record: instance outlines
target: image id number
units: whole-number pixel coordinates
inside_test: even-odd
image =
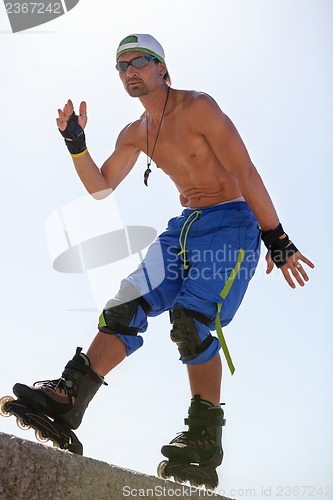
[[[22,3],[6,3],[5,6],[7,14],[46,14],[44,13],[53,14],[62,14],[61,5],[59,2],[46,4],[39,2],[26,2]]]
[[[312,486],[277,486],[276,491],[276,495],[282,497],[290,497],[292,498],[308,496],[312,496],[316,498],[323,497],[327,497],[331,495],[331,488],[327,486],[318,487]]]

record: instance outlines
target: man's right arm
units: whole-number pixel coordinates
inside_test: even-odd
[[[82,182],[89,193],[98,200],[104,198],[114,190],[127,175],[133,167],[141,151],[131,144],[130,135],[131,125],[124,128],[119,135],[116,144],[114,151],[100,169],[96,164],[90,155],[85,142],[84,129],[87,123],[87,107],[85,101],[81,102],[79,109],[79,116],[75,116],[73,102],[69,99],[63,109],[58,109],[57,125],[71,154],[75,168]]]
[[[138,149],[131,145],[125,143],[123,138],[124,132],[122,130],[118,138],[114,152],[111,155],[104,163],[100,169],[90,155],[88,151],[82,156],[72,158],[77,173],[88,192],[96,199],[102,199],[109,195],[121,182],[127,175],[133,167],[140,153]]]

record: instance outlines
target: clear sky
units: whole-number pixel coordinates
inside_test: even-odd
[[[332,30],[333,8],[331,0],[190,0],[158,2],[150,0],[119,2],[81,0],[73,10],[54,21],[22,33],[12,34],[3,3],[0,7],[1,213],[1,292],[0,341],[1,362],[0,395],[10,394],[13,383],[57,378],[78,345],[86,350],[96,330],[100,306],[118,289],[120,270],[127,274],[136,265],[133,258],[95,274],[64,274],[53,270],[55,228],[50,237],[50,215],[68,210],[78,219],[90,204],[55,125],[56,112],[70,97],[76,105],[84,98],[88,104],[87,142],[93,158],[100,165],[112,151],[118,132],[143,111],[140,102],[127,96],[115,70],[115,51],[120,39],[133,32],[151,32],[163,45],[174,88],[198,89],[211,94],[236,125],[272,197],[284,227],[300,250],[317,264],[310,273],[310,282],[302,289],[290,290],[277,270],[267,278],[262,260],[237,317],[224,331],[237,369],[232,378],[225,366],[222,398],[227,421],[224,431],[225,460],[219,471],[219,492],[239,498],[332,498],[332,397],[331,256],[332,240],[329,199],[332,183]],[[154,475],[162,446],[183,429],[190,397],[186,372],[169,337],[168,314],[151,320],[144,347],[106,378],[110,386],[101,388],[77,433],[84,445],[87,456]],[[115,201],[94,205],[85,225],[100,234],[116,224],[150,226],[161,232],[169,218],[180,213],[177,191],[165,175],[153,168],[148,190],[142,181],[146,161],[142,154],[132,172],[115,193]],[[0,420],[0,430],[33,440],[33,432],[19,431],[13,418]]]

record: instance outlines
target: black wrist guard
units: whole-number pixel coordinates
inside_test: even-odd
[[[65,143],[71,155],[78,155],[83,152],[87,149],[86,144],[85,136],[83,128],[79,125],[78,121],[78,117],[73,111],[73,113],[68,122],[66,129],[64,131],[58,130],[65,139]]]
[[[296,247],[290,240],[288,236],[284,231],[280,223],[274,230],[262,231],[262,239],[270,254],[273,261],[278,268],[282,267],[287,261],[287,259],[299,250]]]

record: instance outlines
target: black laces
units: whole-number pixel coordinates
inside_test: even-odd
[[[35,386],[41,386],[38,388],[42,388],[47,390],[48,391],[56,391],[58,388],[60,393],[65,392],[67,395],[67,390],[65,380],[61,378],[60,379],[50,380],[38,381],[33,384],[35,388]]]

